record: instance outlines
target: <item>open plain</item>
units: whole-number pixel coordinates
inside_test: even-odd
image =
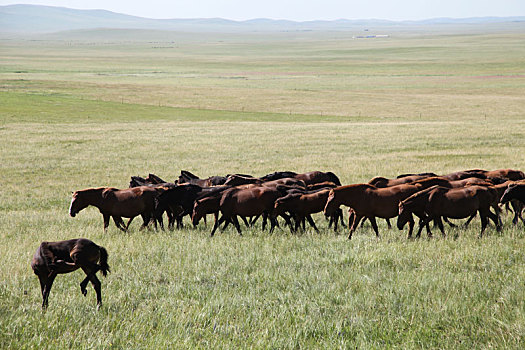
[[[433,239],[406,240],[406,232],[390,229],[380,219],[381,238],[377,240],[369,224],[359,229],[350,241],[328,229],[323,216],[315,216],[322,233],[310,230],[293,236],[287,229],[270,234],[259,227],[245,230],[241,238],[232,227],[210,239],[211,224],[193,229],[187,217],[185,229],[170,231],[139,231],[139,218],[125,235],[111,224],[107,234],[103,234],[101,214],[90,207],[73,219],[67,215],[72,191],[99,186],[127,187],[131,176],[153,173],[173,182],[183,168],[203,177],[239,172],[260,176],[275,171],[334,171],[344,184],[365,182],[375,176],[394,177],[401,173],[429,171],[439,173],[475,168],[490,169],[509,168],[525,170],[525,49],[522,23],[483,26],[385,27],[374,30],[387,38],[355,39],[363,30],[323,32],[229,33],[216,34],[119,30],[78,31],[27,37],[3,35],[0,40],[0,163],[0,348],[420,348],[523,348],[525,344],[525,224],[512,225],[510,213],[504,216],[504,231],[497,233],[492,225],[479,240],[479,218],[468,228],[448,228],[445,239],[436,231]],[[94,293],[89,285],[86,299],[79,291],[81,272],[57,277],[46,313],[41,312],[39,284],[28,263],[40,242],[86,237],[107,248],[112,274],[101,280],[104,306],[97,312]]]

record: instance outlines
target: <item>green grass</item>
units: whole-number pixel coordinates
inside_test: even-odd
[[[129,234],[120,233],[112,223],[107,234],[102,233],[102,216],[93,208],[84,209],[75,219],[66,214],[72,191],[93,186],[127,187],[130,176],[152,173],[173,181],[184,168],[204,177],[240,172],[259,176],[277,170],[332,170],[347,184],[368,181],[372,176],[429,171],[443,173],[470,168],[524,168],[523,49],[517,33],[448,36],[441,33],[403,33],[386,41],[352,41],[344,33],[311,33],[279,36],[237,35],[178,41],[179,51],[151,48],[169,43],[128,42],[110,43],[90,38],[41,41],[3,40],[0,61],[0,206],[0,348],[347,348],[523,348],[525,340],[525,232],[522,224],[513,227],[507,214],[501,234],[489,226],[483,239],[476,239],[480,229],[479,218],[468,228],[447,229],[446,239],[436,232],[434,239],[406,240],[406,234],[379,222],[381,238],[377,240],[369,224],[357,231],[349,242],[345,234],[335,235],[321,216],[315,216],[322,233],[289,234],[287,230],[277,230],[272,236],[258,227],[244,230],[242,238],[231,228],[210,238],[211,225],[166,232],[139,231],[140,218],[133,223]],[[104,306],[97,312],[92,288],[85,299],[78,290],[82,272],[58,277],[51,293],[49,311],[41,313],[39,285],[28,264],[40,241],[66,239],[84,236],[107,248],[112,272],[102,283]]]

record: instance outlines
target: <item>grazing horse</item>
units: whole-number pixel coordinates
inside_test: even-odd
[[[422,188],[418,186],[409,184],[405,184],[384,188],[378,188],[369,184],[355,184],[335,188],[330,191],[324,210],[325,215],[333,213],[341,204],[351,207],[354,215],[350,216],[351,221],[349,221],[350,229],[348,238],[351,239],[353,233],[358,226],[361,219],[366,218],[370,221],[377,237],[379,237],[378,229],[375,217],[386,218],[392,218],[398,215],[398,203]]]
[[[511,207],[514,212],[514,216],[512,222],[515,226],[518,222],[520,218],[525,225],[525,221],[522,215],[523,208],[525,207],[525,202],[520,200],[516,198],[511,198],[509,194],[507,197],[503,198],[504,193],[512,186],[521,184],[521,182],[507,181],[507,182],[493,186],[494,190],[495,188],[498,193],[498,197],[500,198],[500,203],[508,205],[510,203]],[[512,190],[513,192],[517,190]]]
[[[104,187],[80,190],[73,193],[71,204],[69,210],[70,217],[75,217],[77,213],[90,205],[97,207],[103,216],[104,222],[104,233],[106,232],[109,225],[110,218],[112,217],[117,227],[123,231],[128,231],[122,220],[122,216],[131,219],[139,215],[143,216],[144,222],[141,229],[147,226],[153,214],[155,205],[155,199],[158,195],[157,189],[146,186],[125,189],[120,189]]]
[[[432,220],[436,220],[444,237],[445,235],[444,228],[440,218],[443,216],[460,219],[470,217],[478,212],[480,215],[482,226],[479,237],[481,238],[487,225],[489,218],[493,221],[498,231],[501,229],[497,216],[490,211],[490,207],[497,196],[497,192],[493,188],[482,186],[472,186],[461,188],[448,188],[436,186],[408,198],[399,205],[399,211],[398,228],[402,228],[407,221],[411,213],[414,213],[422,218],[418,235],[420,234],[422,227]]]
[[[500,200],[501,203],[505,203],[512,200],[517,200],[525,204],[525,183],[517,183],[515,184],[509,184],[507,188],[503,194]]]
[[[48,299],[52,285],[57,274],[63,274],[75,271],[80,268],[85,272],[86,277],[80,284],[82,294],[86,296],[87,292],[86,287],[88,282],[91,282],[96,294],[98,307],[102,306],[101,287],[101,283],[95,275],[100,270],[105,277],[110,270],[107,262],[108,256],[106,249],[85,238],[69,240],[54,242],[42,242],[36,252],[31,262],[31,266],[34,272],[38,277],[40,282],[42,298],[42,308],[46,309],[48,305]]]

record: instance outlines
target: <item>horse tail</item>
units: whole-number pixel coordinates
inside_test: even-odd
[[[108,259],[108,255],[107,251],[104,247],[100,246],[99,245],[100,255],[100,261],[99,259],[100,265],[100,269],[102,272],[103,276],[107,276],[107,273],[110,272],[110,268],[107,261]]]
[[[331,182],[335,183],[337,186],[341,186],[341,183],[338,177],[332,172],[328,172],[326,173],[329,177]]]

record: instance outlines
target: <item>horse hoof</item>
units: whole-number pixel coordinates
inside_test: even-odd
[[[84,296],[88,295],[87,294],[87,289],[83,288],[82,287],[81,292],[83,295]]]

